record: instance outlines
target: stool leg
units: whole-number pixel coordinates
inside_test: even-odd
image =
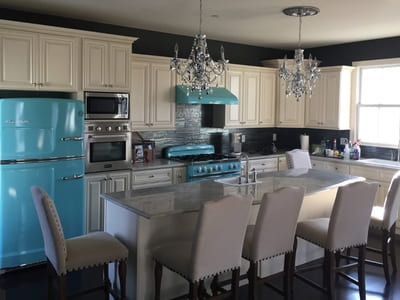
[[[55,271],[54,271],[53,267],[48,259],[47,260],[47,266],[46,264],[47,269],[48,285],[48,299],[53,299],[54,295],[54,275]]]
[[[213,278],[212,282],[211,282],[210,286],[212,293],[213,296],[216,296],[218,293],[218,284],[219,286],[218,282],[219,278],[218,280],[218,275],[215,275]]]
[[[111,284],[109,278],[109,273],[108,264],[104,264],[103,267],[103,278],[104,286],[105,300],[109,300],[109,293],[111,289]]]
[[[390,279],[388,263],[388,240],[390,237],[389,233],[386,229],[382,230],[382,241],[381,239],[382,247],[382,259],[384,271],[385,276],[387,284],[390,284]]]
[[[284,295],[284,299],[287,300],[291,299],[291,292],[293,288],[292,286],[293,284],[293,278],[292,267],[293,263],[292,262],[293,256],[293,252],[290,252],[285,254],[284,263],[284,276],[283,283],[284,291],[283,289]]]
[[[126,262],[127,261],[123,260],[119,262],[118,267],[119,276],[120,286],[121,296],[121,300],[125,300],[126,298],[126,279],[127,267]]]
[[[59,294],[60,300],[67,300],[67,288],[66,275],[60,275],[62,276],[58,276],[59,290]]]
[[[331,300],[335,300],[335,263],[336,263],[335,259],[335,255],[334,253],[327,250],[325,250],[325,256],[327,270],[326,269],[327,281],[328,298]]]
[[[365,245],[359,247],[359,251],[358,268],[358,278],[359,288],[360,300],[365,300],[366,298],[365,276],[365,261],[366,251],[366,247]]]
[[[156,260],[155,267],[155,300],[159,300],[161,299],[160,296],[161,283],[162,273],[162,265],[158,262]]]
[[[189,300],[197,300],[198,296],[199,283],[198,282],[192,283],[194,282],[190,282],[189,295]]]
[[[257,263],[255,262],[250,261],[250,263],[248,271],[248,295],[248,300],[252,300],[257,299],[256,287],[257,275]]]
[[[294,294],[293,285],[293,279],[295,275],[296,265],[296,260],[297,242],[297,238],[295,235],[293,247],[293,252],[291,262],[291,270],[292,282],[290,287],[291,289],[290,293],[291,293],[292,296]]]
[[[232,272],[232,284],[231,282],[232,298],[234,300],[239,300],[239,285],[240,269],[238,268],[239,269],[234,269]]]
[[[391,260],[393,272],[396,272],[397,270],[396,256],[395,241],[395,233],[396,223],[394,223],[390,230],[390,246]]]

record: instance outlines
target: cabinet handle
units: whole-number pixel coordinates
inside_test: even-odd
[[[68,180],[72,180],[84,178],[82,177],[85,175],[81,174],[75,174],[71,176],[66,176],[61,179],[65,181]]]
[[[82,141],[83,139],[83,137],[81,136],[78,136],[74,137],[65,137],[59,139],[62,141]]]
[[[148,178],[154,178],[156,176],[152,175],[149,175]]]

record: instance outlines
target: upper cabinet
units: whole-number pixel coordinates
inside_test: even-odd
[[[132,43],[126,41],[126,43],[86,38],[83,41],[83,90],[122,91],[129,91],[130,87],[130,60]]]
[[[215,105],[213,112],[213,125],[217,127],[234,128],[249,128],[270,127],[274,127],[275,112],[276,76],[276,69],[237,65],[230,65],[229,70],[225,76],[225,87],[233,93],[239,100],[239,105]]]
[[[350,128],[351,89],[351,82],[353,67],[339,66],[341,67],[329,67],[321,68],[321,78],[317,83],[317,85],[314,90],[311,99],[306,99],[305,127],[312,128],[337,129],[341,130]]]
[[[71,36],[41,33],[19,30],[3,29],[0,25],[0,51],[1,55],[0,62],[0,88],[11,89],[33,90],[38,89],[42,90],[63,91],[75,91],[78,89],[79,69],[79,39]]]
[[[175,96],[176,74],[170,71],[170,58],[145,55],[134,54],[131,63],[131,108],[130,110],[132,130],[139,130],[171,129],[175,127]]]

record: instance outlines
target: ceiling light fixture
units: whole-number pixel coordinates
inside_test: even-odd
[[[293,94],[298,102],[302,94],[308,94],[311,98],[313,89],[315,86],[317,81],[320,77],[320,70],[318,67],[319,62],[310,54],[308,62],[304,65],[304,49],[301,49],[301,33],[302,17],[311,16],[318,14],[320,10],[316,7],[306,6],[299,6],[295,7],[290,7],[283,10],[284,15],[299,17],[299,35],[298,46],[294,53],[295,70],[290,70],[287,66],[287,56],[285,55],[283,64],[279,71],[279,77],[286,81],[286,96]]]
[[[200,0],[200,21],[199,32],[195,37],[189,58],[186,60],[182,60],[178,58],[178,46],[176,43],[174,51],[176,55],[171,59],[170,70],[175,71],[180,75],[182,83],[187,86],[187,95],[191,91],[198,91],[198,98],[201,100],[202,92],[206,92],[207,95],[212,92],[211,84],[217,80],[227,69],[227,66],[229,61],[225,59],[223,46],[221,46],[221,59],[217,62],[213,61],[208,51],[207,46],[206,35],[202,33],[202,0]]]

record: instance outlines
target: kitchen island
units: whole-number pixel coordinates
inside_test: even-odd
[[[258,183],[238,186],[211,181],[193,182],[143,190],[119,192],[101,195],[105,200],[105,230],[120,239],[129,249],[127,285],[127,293],[128,299],[154,299],[154,293],[153,264],[151,251],[155,246],[175,239],[190,238],[194,231],[198,211],[202,203],[220,198],[225,195],[236,194],[253,196],[253,208],[250,223],[255,222],[260,202],[264,193],[273,191],[282,187],[293,186],[302,186],[305,190],[305,196],[298,220],[327,216],[330,214],[338,186],[357,181],[364,180],[364,178],[310,169],[294,169],[285,171],[265,173],[256,178]],[[162,286],[162,298],[170,298],[189,291],[187,282],[177,275],[164,268]],[[296,264],[301,264],[322,256],[322,250],[300,239],[297,253]],[[283,261],[281,257],[266,261],[261,266],[260,271],[263,276],[281,271],[283,266]],[[243,261],[241,273],[246,272],[248,267],[247,263]],[[116,273],[113,269],[111,274]]]

